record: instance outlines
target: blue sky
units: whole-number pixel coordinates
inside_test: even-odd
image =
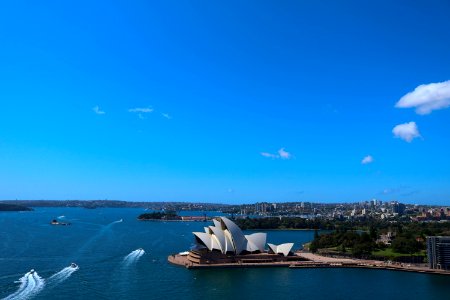
[[[296,201],[331,202],[359,201],[374,198],[412,203],[450,205],[450,4],[446,1],[267,1],[101,1],[5,1],[0,4],[0,199],[118,199],[136,201],[187,201],[237,203]]]

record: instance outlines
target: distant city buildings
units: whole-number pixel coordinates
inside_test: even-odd
[[[402,215],[404,214],[406,207],[404,204],[400,203],[394,203],[392,209],[393,207],[393,213],[395,213],[401,216]]]
[[[37,201],[18,200],[2,201],[3,203],[36,207],[47,207],[51,206],[62,207],[78,207],[91,208],[114,207],[126,207],[137,208],[141,207],[151,211],[194,211],[198,212],[213,211],[220,211],[227,214],[232,214],[238,218],[247,217],[296,217],[312,219],[338,220],[343,221],[348,220],[352,221],[372,219],[393,222],[398,220],[405,221],[419,222],[428,221],[436,221],[443,222],[450,221],[450,207],[404,204],[397,201],[383,201],[376,199],[350,203],[325,203],[303,202],[261,202],[237,205],[215,203],[169,202],[133,202],[106,200],[78,201],[77,200],[51,201],[47,200]]]
[[[398,219],[405,221],[450,221],[450,208],[425,205],[419,205],[405,204],[395,201],[383,201],[376,199],[355,203],[323,203],[301,202],[286,202],[280,203],[258,202],[253,204],[233,205],[225,206],[221,211],[230,213],[233,212],[237,214],[237,217],[255,217],[291,217],[314,218],[333,220],[356,220],[375,219],[389,221],[394,221]]]
[[[427,253],[429,265],[430,269],[441,269],[450,270],[450,236],[428,236],[427,239]]]

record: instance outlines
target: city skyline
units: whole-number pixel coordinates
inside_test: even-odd
[[[177,2],[150,3],[135,1],[131,4],[80,1],[76,6],[66,3],[30,3],[24,6],[17,2],[0,4],[0,31],[4,45],[0,51],[0,77],[0,199],[114,199],[132,201],[185,201],[235,204],[261,202],[354,202],[376,198],[385,201],[441,205],[450,205],[450,73],[450,20],[447,15],[450,5],[442,0],[432,4],[382,1],[375,3],[296,2],[276,3],[258,1],[217,3]]]

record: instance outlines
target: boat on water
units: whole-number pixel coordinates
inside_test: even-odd
[[[32,268],[30,271],[30,274],[34,274],[35,272],[34,268],[33,270]]]
[[[70,223],[64,222],[59,222],[58,220],[54,219],[49,223],[52,225],[60,225],[64,226],[71,225]]]
[[[71,263],[70,267],[75,268],[77,268],[79,266],[75,263]]]

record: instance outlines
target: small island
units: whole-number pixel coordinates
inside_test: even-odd
[[[211,218],[206,216],[206,213],[202,216],[179,216],[176,211],[160,211],[156,212],[146,213],[139,215],[137,219],[141,221],[188,221],[205,222],[209,220],[211,220]]]
[[[12,204],[10,204],[0,203],[0,211],[33,211],[33,209],[22,205]]]
[[[152,221],[156,220],[169,221],[180,221],[183,219],[174,211],[162,211],[164,212],[159,212],[145,213],[138,216],[138,220],[145,221]]]

